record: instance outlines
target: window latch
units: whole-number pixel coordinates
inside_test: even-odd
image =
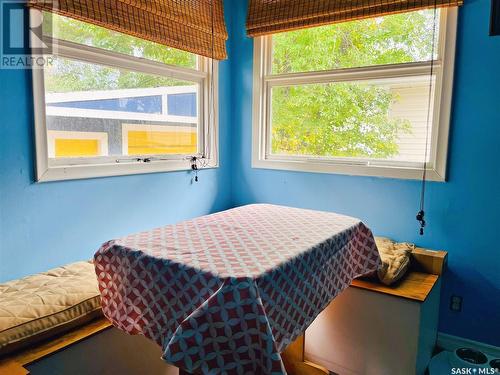
[[[116,159],[116,163],[125,163],[136,162],[149,163],[153,160],[150,158],[129,158],[125,159]]]

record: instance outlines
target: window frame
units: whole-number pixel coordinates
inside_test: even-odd
[[[54,56],[121,69],[189,81],[198,86],[198,153],[194,155],[148,155],[92,157],[84,158],[75,157],[67,158],[49,158],[48,141],[48,130],[46,120],[45,89],[44,82],[44,68],[32,68],[32,85],[33,89],[36,167],[36,182],[78,179],[137,174],[190,170],[191,166],[190,157],[195,156],[200,157],[206,143],[210,144],[209,159],[203,168],[215,168],[219,167],[218,152],[218,61],[214,59],[213,66],[209,57],[197,56],[197,68],[193,69],[171,65],[72,42],[49,37],[44,37],[43,43],[52,48]],[[30,17],[34,23],[41,25],[42,13],[31,8]],[[213,82],[213,91],[212,116],[209,115],[209,98],[211,82]],[[32,43],[37,43],[36,37],[32,36]],[[136,159],[148,159],[147,163]]]
[[[300,84],[347,82],[386,78],[408,77],[429,74],[431,62],[422,62],[317,71],[298,73],[272,74],[272,36],[254,37],[252,156],[252,168],[355,175],[407,179],[422,179],[423,163],[408,163],[397,161],[355,158],[298,156],[288,155],[271,155],[268,151],[270,147],[270,124],[271,92],[272,87]],[[458,8],[441,8],[440,29],[437,60],[434,60],[435,75],[433,125],[429,161],[427,165],[427,179],[434,181],[445,181],[452,98]]]

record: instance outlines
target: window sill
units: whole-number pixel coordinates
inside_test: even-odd
[[[96,164],[64,166],[52,166],[45,168],[41,168],[37,172],[37,182],[45,182],[67,180],[84,179],[106,177],[141,174],[181,171],[191,171],[191,163],[187,160],[170,160],[168,161],[153,161],[149,163],[136,162],[115,164]],[[218,163],[212,163],[214,164],[202,169],[218,168]]]
[[[422,168],[403,167],[399,166],[363,165],[344,163],[340,163],[320,161],[315,162],[308,160],[277,160],[261,159],[252,161],[252,168],[263,169],[283,170],[301,172],[337,174],[360,176],[367,176],[398,179],[422,180]],[[427,173],[427,180],[442,182],[446,182],[445,174],[433,168],[428,168]]]

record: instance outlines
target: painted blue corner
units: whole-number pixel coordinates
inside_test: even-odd
[[[232,18],[234,23],[231,38],[234,49],[232,61],[233,82],[232,123],[234,127],[232,140],[233,174],[237,176],[233,181],[232,200],[234,205],[258,202],[266,202],[338,212],[362,218],[377,234],[404,241],[412,241],[424,247],[447,250],[449,254],[449,271],[444,279],[441,297],[440,331],[500,346],[500,248],[497,237],[500,226],[500,168],[498,162],[498,149],[500,142],[500,37],[488,37],[490,0],[466,0],[464,6],[460,9],[449,159],[448,183],[429,183],[427,195],[428,228],[424,237],[418,236],[415,215],[418,209],[419,182],[413,181],[255,169],[251,168],[252,94],[253,43],[245,34],[246,0],[232,2]],[[448,304],[451,294],[464,296],[463,312],[459,313],[450,312]]]

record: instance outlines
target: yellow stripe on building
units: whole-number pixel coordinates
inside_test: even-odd
[[[55,138],[55,157],[80,157],[95,156],[99,156],[99,145],[100,141],[96,139],[71,139]]]
[[[166,154],[193,154],[197,152],[197,136],[196,132],[168,131],[140,131],[130,130],[128,133],[128,155],[143,155]]]

